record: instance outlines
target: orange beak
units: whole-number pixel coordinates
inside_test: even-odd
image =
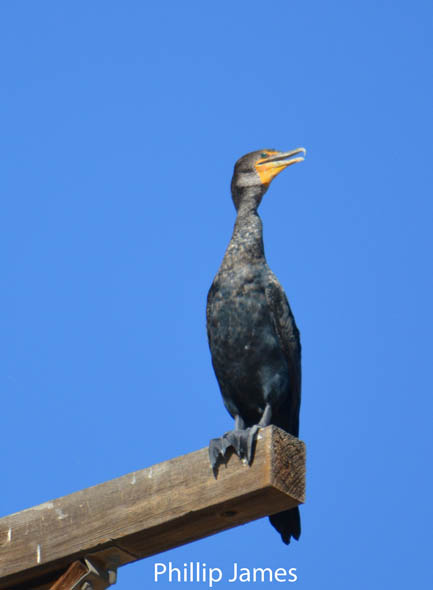
[[[302,162],[306,153],[305,149],[301,147],[288,152],[270,152],[268,157],[258,160],[255,165],[256,170],[263,184],[268,185],[273,179],[276,176],[283,170],[289,166],[298,162]],[[303,154],[303,156],[295,157],[299,154]]]

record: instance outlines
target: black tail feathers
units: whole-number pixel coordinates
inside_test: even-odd
[[[269,517],[271,523],[281,535],[283,542],[288,545],[292,536],[295,540],[299,539],[301,532],[300,514],[297,506],[296,508],[275,514]]]

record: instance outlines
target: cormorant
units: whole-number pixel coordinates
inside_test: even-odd
[[[235,420],[235,429],[210,442],[209,451],[211,466],[215,467],[230,446],[239,457],[251,463],[257,430],[272,423],[298,438],[301,389],[301,350],[299,332],[283,289],[267,264],[264,252],[261,219],[256,211],[273,178],[288,166],[304,160],[305,148],[298,148],[287,153],[269,149],[248,153],[236,162],[231,185],[232,197],[237,213],[233,234],[220,267],[209,291],[207,302],[207,329],[212,362],[226,408]],[[269,517],[271,523],[280,532],[283,542],[289,544],[291,536],[298,540],[300,534],[300,520],[298,507]]]

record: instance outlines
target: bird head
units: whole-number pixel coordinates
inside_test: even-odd
[[[236,209],[239,209],[241,203],[245,198],[254,203],[256,208],[259,205],[272,180],[283,170],[291,165],[304,160],[303,156],[307,151],[303,148],[298,148],[288,152],[283,152],[270,149],[260,150],[249,153],[240,158],[235,165],[231,186],[232,196]]]

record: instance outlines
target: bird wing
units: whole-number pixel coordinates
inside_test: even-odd
[[[286,295],[283,289],[274,274],[269,270],[268,278],[266,283],[265,292],[267,302],[277,335],[288,364],[290,383],[290,412],[291,416],[290,420],[292,427],[290,428],[291,434],[298,436],[298,419],[301,391],[301,352],[300,335]]]
[[[212,343],[211,321],[212,321],[211,314],[211,308],[217,288],[215,285],[215,279],[208,292],[207,298],[206,313],[206,318],[207,334],[210,348]]]

